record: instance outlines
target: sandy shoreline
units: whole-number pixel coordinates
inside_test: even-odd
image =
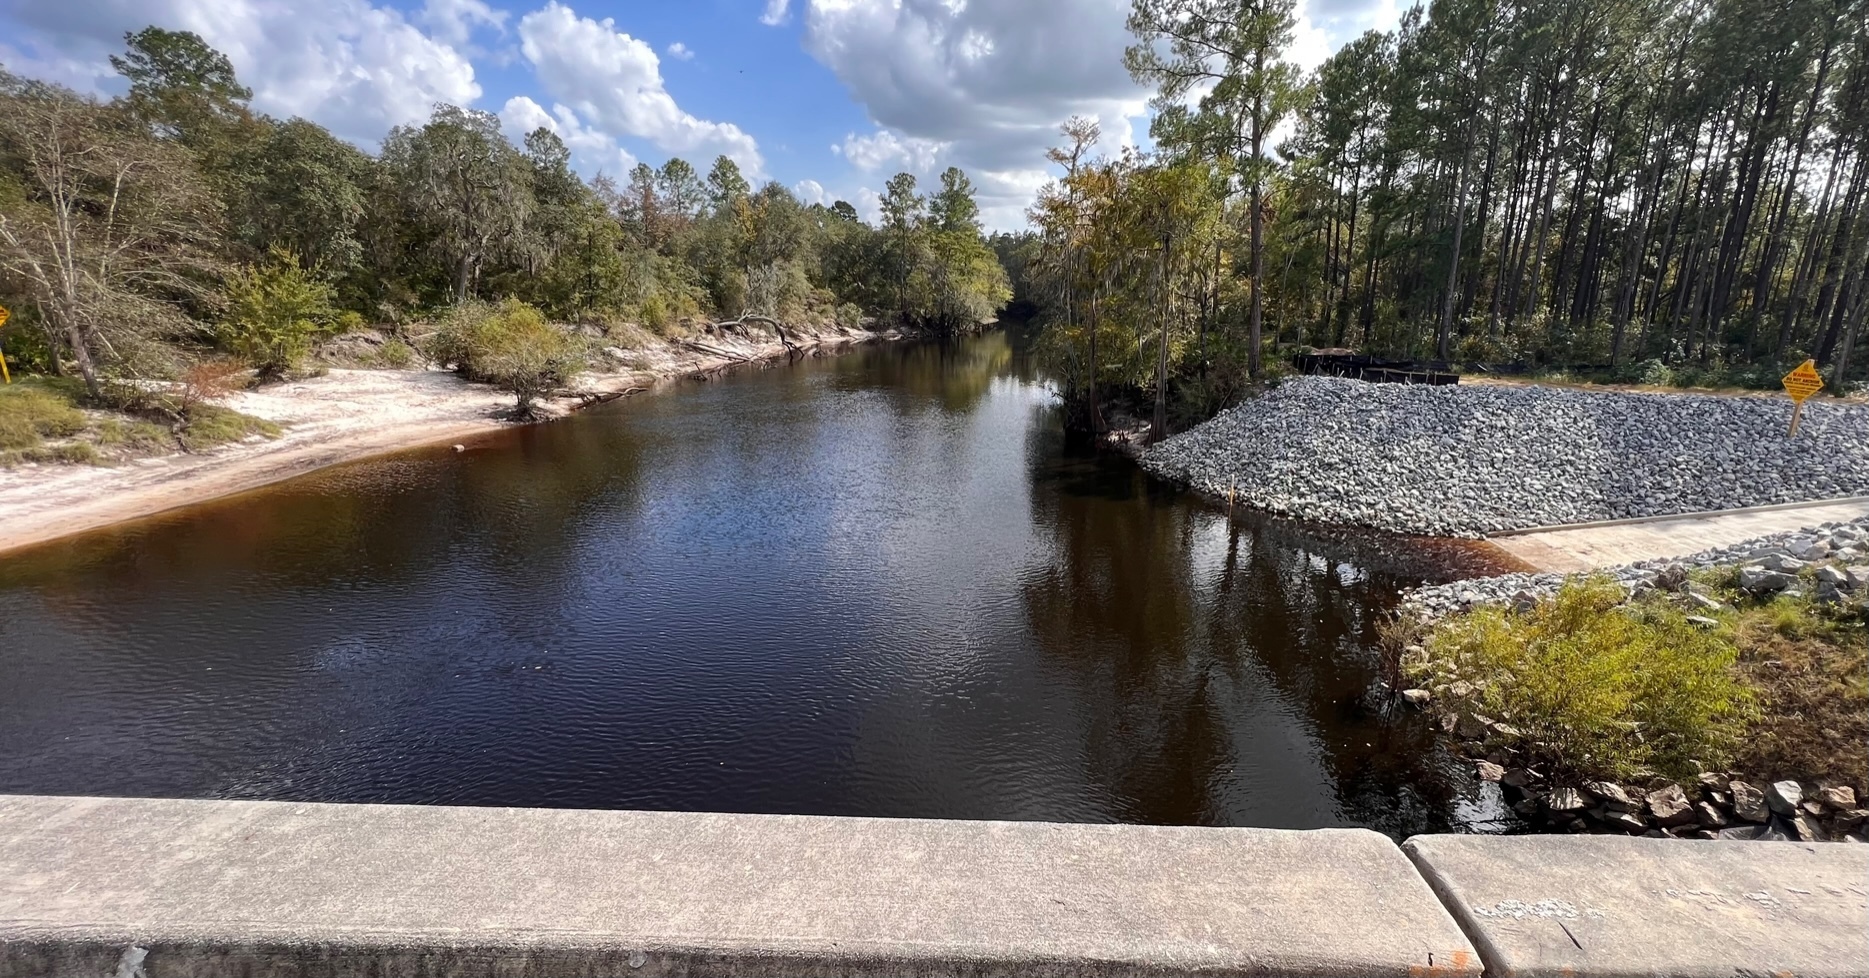
[[[197,454],[178,454],[142,459],[113,467],[49,464],[0,469],[0,554],[64,537],[257,488],[341,463],[439,443],[448,443],[515,426],[499,417],[512,406],[512,397],[439,370],[332,369],[324,376],[244,392],[224,401],[227,406],[283,425],[280,439],[253,438]],[[611,370],[582,376],[577,388],[592,394],[612,394],[738,364],[783,358],[791,354],[786,345],[707,336],[704,350],[667,343],[611,357]],[[818,334],[792,332],[812,349],[829,349],[890,335],[833,330]],[[580,401],[567,399],[551,405],[560,414],[576,410]]]

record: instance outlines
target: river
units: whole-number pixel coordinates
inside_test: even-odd
[[[1418,716],[1384,716],[1374,648],[1379,621],[1401,587],[1444,572],[1459,553],[1226,513],[1143,476],[1130,462],[1066,448],[1053,400],[1015,334],[997,332],[952,344],[897,344],[679,386],[547,425],[498,432],[460,453],[429,449],[330,469],[277,486],[0,558],[0,792],[645,809],[1286,827],[1367,826],[1397,836],[1467,824],[1495,807]]]

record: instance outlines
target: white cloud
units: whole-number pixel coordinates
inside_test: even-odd
[[[505,134],[517,145],[521,145],[526,135],[542,126],[558,135],[572,154],[574,164],[579,171],[592,175],[603,173],[619,178],[635,166],[637,161],[632,154],[618,146],[614,139],[583,124],[573,109],[560,104],[554,104],[552,112],[548,112],[529,97],[517,96],[509,99],[498,114]]]
[[[862,220],[872,225],[879,224],[881,220],[881,195],[876,191],[868,187],[859,187],[855,195],[855,199],[851,202]]]
[[[1345,44],[1371,29],[1383,31],[1391,30],[1398,24],[1402,9],[1400,0],[1299,0],[1293,43],[1287,53],[1288,60],[1308,71],[1313,70]]]
[[[695,56],[692,50],[682,42],[677,41],[669,45],[665,50],[669,56],[677,60],[692,60]]]
[[[1307,71],[1312,71],[1333,53],[1338,45],[1332,45],[1326,31],[1301,15],[1294,25],[1292,42],[1285,51],[1286,60]]]
[[[492,8],[483,0],[427,0],[417,19],[428,27],[432,37],[453,47],[464,47],[468,42],[476,26],[491,28],[503,34],[505,22],[510,15],[508,11]]]
[[[848,134],[842,143],[831,147],[833,153],[842,156],[860,170],[874,171],[886,166],[904,167],[913,172],[924,173],[931,169],[938,155],[947,148],[947,144],[911,137],[901,137],[889,130],[880,130],[870,136],[859,136],[854,133]]]
[[[978,188],[985,221],[993,227],[1019,226],[1032,194],[1043,181],[1044,150],[1059,141],[1058,126],[1073,114],[1098,118],[1112,148],[1133,140],[1132,120],[1145,116],[1148,93],[1132,82],[1122,64],[1123,48],[1132,41],[1123,24],[1131,0],[807,0],[803,10],[806,49],[836,74],[878,127],[873,135],[851,135],[836,149],[861,170],[901,166],[925,179],[949,164],[966,169]]]
[[[766,7],[760,18],[761,22],[768,26],[777,26],[782,24],[786,21],[788,16],[789,0],[768,0]]]
[[[815,180],[805,179],[797,182],[792,189],[793,193],[805,204],[826,204],[830,202],[825,188]]]
[[[663,85],[657,55],[648,44],[616,29],[615,21],[580,17],[570,8],[553,1],[522,18],[518,25],[521,49],[547,93],[608,135],[641,137],[670,152],[702,155],[695,163],[705,171],[706,157],[721,153],[734,159],[754,180],[764,176],[764,166],[755,139],[732,124],[702,120],[680,109]]]
[[[25,3],[11,13],[34,49],[34,61],[56,67],[62,80],[81,88],[100,90],[119,85],[106,57],[121,50],[123,34],[151,24],[194,32],[229,57],[242,81],[254,90],[254,108],[278,116],[301,115],[328,126],[340,136],[372,146],[393,126],[425,119],[437,100],[467,105],[482,94],[469,60],[453,47],[422,32],[396,10],[374,6],[364,0],[301,0],[288,4],[264,0],[62,0],[56,3]]]
[[[1136,41],[1124,27],[1132,0],[801,0],[806,48],[840,79],[878,127],[872,135],[852,134],[834,149],[864,173],[884,167],[904,167],[924,178],[950,163],[966,169],[978,187],[985,221],[996,228],[1022,225],[1024,208],[1045,178],[1044,150],[1059,141],[1058,125],[1073,114],[1096,118],[1103,130],[1102,151],[1134,144],[1148,117],[1148,91],[1132,82],[1122,64],[1123,49]],[[1309,70],[1366,29],[1392,29],[1406,0],[1300,0],[1288,59]]]

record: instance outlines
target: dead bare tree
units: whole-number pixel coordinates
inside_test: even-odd
[[[223,270],[216,259],[218,202],[201,182],[184,151],[154,139],[121,110],[62,88],[0,74],[0,154],[10,157],[24,177],[23,194],[0,203],[0,271],[31,299],[52,333],[67,346],[92,397],[102,396],[102,365],[117,358],[120,341],[186,323],[176,303],[213,294]]]

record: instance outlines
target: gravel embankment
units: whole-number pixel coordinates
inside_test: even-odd
[[[1855,521],[1825,524],[1810,529],[1771,535],[1684,557],[1661,559],[1604,569],[1598,573],[1613,577],[1632,591],[1655,585],[1658,577],[1676,567],[1687,571],[1740,566],[1745,587],[1757,594],[1775,594],[1796,586],[1795,571],[1809,566],[1834,567],[1838,579],[1826,595],[1820,582],[1819,598],[1837,595],[1862,594],[1863,580],[1869,577],[1869,516]],[[1415,589],[1403,595],[1402,610],[1423,619],[1435,619],[1480,605],[1513,603],[1529,599],[1538,601],[1556,592],[1567,580],[1582,575],[1520,573],[1459,581]]]
[[[1414,386],[1306,376],[1151,448],[1140,460],[1150,472],[1222,498],[1235,486],[1242,504],[1287,516],[1413,534],[1473,537],[1512,529],[1736,508],[1869,494],[1869,406],[1812,400],[1796,439],[1785,437],[1791,404],[1783,398],[1583,391],[1535,386]]]

